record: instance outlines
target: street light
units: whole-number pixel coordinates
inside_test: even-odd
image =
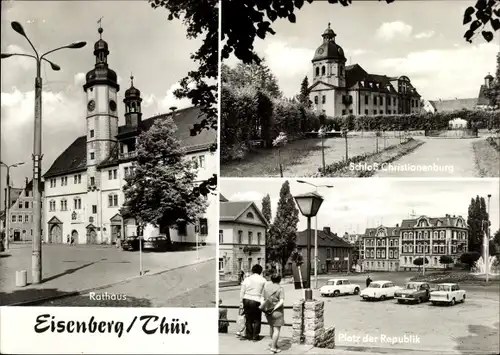
[[[41,163],[43,155],[41,154],[42,146],[42,91],[41,62],[44,60],[49,63],[54,71],[58,71],[62,68],[56,64],[45,58],[46,55],[64,49],[76,49],[83,48],[87,42],[76,42],[48,51],[40,56],[20,23],[15,21],[11,23],[12,29],[26,39],[35,53],[35,55],[16,53],[1,53],[1,59],[8,58],[14,56],[22,56],[34,58],[36,62],[35,95],[34,122],[33,170],[33,206],[34,224],[32,262],[32,280],[33,284],[39,284],[42,280],[42,269],[41,248],[42,244],[41,229],[42,208],[41,193]]]
[[[485,266],[486,282],[490,281],[489,280],[489,252],[490,230],[490,202],[491,194],[488,194],[487,211],[488,215],[487,228],[484,239],[485,239],[484,243],[483,252],[483,258]]]
[[[318,277],[317,273],[318,265],[318,246],[317,236],[318,226],[317,215],[315,218],[315,227],[314,248],[314,256],[315,264],[314,262],[315,267],[314,269],[315,289],[319,288],[318,287]],[[297,180],[298,183],[308,184],[316,188],[316,193],[318,192],[318,188],[323,187],[329,188],[333,188],[335,186],[331,185],[316,185],[312,183],[305,181],[301,180]]]
[[[428,243],[424,242],[423,247],[423,270],[422,275],[425,276],[425,270],[426,254],[426,250],[427,244]]]
[[[306,284],[307,288],[305,291],[305,300],[308,301],[312,300],[312,293],[310,280],[311,266],[311,217],[316,216],[319,209],[323,201],[323,197],[315,192],[311,192],[296,196],[294,198],[298,206],[300,211],[307,219],[307,269]]]
[[[5,239],[4,243],[6,251],[9,247],[9,236],[10,222],[10,218],[9,214],[11,201],[10,200],[10,168],[14,168],[24,164],[26,162],[19,162],[14,164],[8,165],[0,161],[0,166],[2,165],[6,167],[7,169],[7,174],[6,181],[7,179],[6,195],[5,197],[7,202],[6,205],[5,224],[6,226]]]

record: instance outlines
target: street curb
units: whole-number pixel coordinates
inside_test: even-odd
[[[70,297],[81,295],[87,293],[91,291],[103,289],[119,284],[134,280],[135,279],[143,277],[147,277],[161,274],[177,270],[191,266],[215,260],[215,256],[207,259],[194,262],[195,263],[179,266],[174,268],[163,270],[148,274],[135,276],[111,283],[78,291],[71,292],[60,295],[46,297],[33,300],[20,302],[11,304],[1,305],[4,306],[12,307],[21,306],[27,306],[34,305],[48,301]]]

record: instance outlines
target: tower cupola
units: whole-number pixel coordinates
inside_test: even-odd
[[[123,101],[125,105],[125,116],[126,126],[139,127],[141,122],[142,115],[141,108],[141,104],[142,100],[140,91],[135,87],[133,82],[134,78],[131,74],[130,81],[131,79],[131,84],[130,88],[125,91],[125,96]]]

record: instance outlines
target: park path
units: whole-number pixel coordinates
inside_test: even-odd
[[[393,169],[379,170],[375,176],[378,177],[479,177],[475,164],[473,144],[478,139],[457,139],[435,138],[418,138],[426,143],[404,157],[391,164]]]

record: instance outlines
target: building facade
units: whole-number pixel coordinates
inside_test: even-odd
[[[399,251],[400,239],[399,224],[394,227],[380,226],[376,228],[367,228],[363,237],[363,257],[361,265],[363,271],[397,271],[399,267]]]
[[[346,59],[343,49],[335,41],[336,34],[329,26],[322,35],[324,41],[316,50],[312,60],[313,72],[313,82],[310,88],[310,99],[314,106],[315,110],[328,116],[361,115],[386,115],[420,113],[422,108],[420,96],[407,76],[391,77],[384,75],[369,74],[358,64],[346,66]]]
[[[400,231],[401,239],[400,270],[406,270],[419,269],[413,263],[416,258],[427,258],[426,268],[433,269],[444,269],[446,266],[440,263],[440,257],[446,255],[451,256],[454,262],[458,262],[459,256],[467,251],[468,231],[468,227],[463,217],[459,216],[451,216],[447,214],[445,217],[431,217],[424,216],[414,219],[402,220]]]
[[[346,271],[353,265],[353,245],[352,245],[336,235],[337,234],[332,233],[330,227],[324,227],[323,230],[317,230],[318,252],[318,274],[325,274],[340,271]],[[308,229],[297,233],[297,241],[296,239],[297,250],[304,256],[304,263],[307,253],[307,241]],[[314,274],[315,265],[314,260],[315,256],[314,252],[315,246],[315,230],[312,228],[311,253],[310,259],[311,261],[311,270]],[[292,273],[292,261],[288,260],[286,273]]]
[[[102,38],[103,28],[99,28],[100,39],[94,44],[95,67],[87,73],[83,87],[86,97],[86,133],[75,140],[55,161],[44,175],[45,191],[44,213],[45,217],[44,240],[48,243],[66,243],[69,235],[77,244],[114,244],[117,238],[138,235],[135,218],[122,217],[120,210],[124,202],[123,188],[126,184],[125,177],[134,171],[137,138],[141,132],[149,130],[155,121],[171,118],[177,126],[176,137],[180,142],[186,153],[186,158],[196,162],[198,174],[197,180],[202,181],[216,173],[217,155],[210,149],[216,141],[216,131],[206,130],[195,136],[190,136],[190,128],[203,117],[201,109],[193,107],[149,118],[143,120],[141,109],[141,93],[134,85],[131,76],[131,85],[124,95],[125,125],[119,125],[117,94],[120,88],[117,81],[117,74],[108,66],[108,44]],[[215,243],[215,231],[217,220],[215,205],[217,201],[215,195],[208,195],[209,205],[205,214],[200,217],[197,225],[188,225],[182,222],[175,228],[146,226],[143,233],[145,238],[162,234],[169,235],[173,242],[182,243],[193,243],[197,240],[202,243]]]
[[[220,280],[238,280],[241,271],[250,272],[253,265],[258,264],[265,268],[266,264],[265,254],[266,244],[266,232],[268,227],[268,223],[259,208],[252,202],[234,202],[228,201],[221,194],[220,201],[219,244],[219,270]]]

